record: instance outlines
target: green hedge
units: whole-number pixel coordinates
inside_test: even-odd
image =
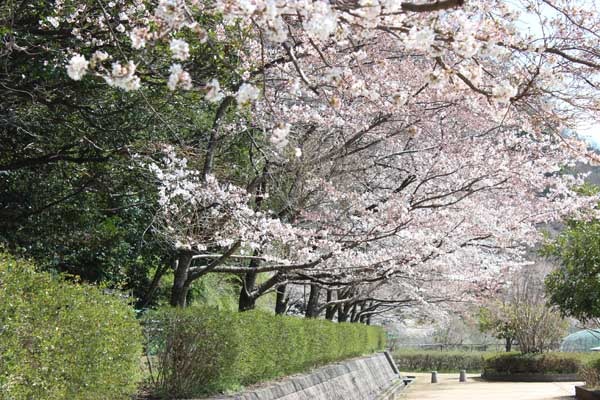
[[[596,356],[595,358],[591,358],[584,361],[579,371],[579,375],[585,382],[585,386],[592,389],[596,389],[600,388],[600,357]]]
[[[394,352],[394,358],[400,370],[405,371],[421,371],[456,372],[463,369],[473,372],[482,372],[489,375],[534,374],[572,374],[576,373],[587,374],[589,380],[600,384],[600,363],[598,355],[591,353],[562,353],[558,352],[538,354],[523,354],[516,352],[506,353],[484,352],[450,351],[444,351],[403,349]]]
[[[70,283],[49,274],[36,272],[31,264],[16,260],[0,252],[0,399],[13,400],[29,399],[52,400],[65,399],[84,400],[127,399],[136,392],[142,346],[141,329],[132,310],[123,299],[103,294],[98,288]]]
[[[443,372],[457,372],[463,369],[472,372],[479,372],[483,369],[484,361],[484,357],[495,353],[478,352],[456,351],[422,350],[403,349],[394,352],[393,356],[398,367],[401,371],[424,372],[434,371]]]
[[[594,354],[578,353],[564,353],[555,352],[551,353],[531,354],[509,353],[499,354],[486,358],[484,368],[484,374],[504,375],[519,374],[571,374],[578,373],[583,364],[594,357]]]
[[[204,307],[190,307],[185,309],[163,309],[149,315],[146,324],[148,335],[151,339],[149,346],[156,351],[156,364],[155,391],[157,395],[176,397],[189,397],[238,388],[244,385],[306,370],[312,367],[351,357],[373,352],[385,348],[385,334],[381,328],[357,324],[338,324],[322,320],[314,320],[285,316],[277,316],[258,311],[240,313],[221,311]]]

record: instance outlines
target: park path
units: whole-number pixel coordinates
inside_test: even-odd
[[[487,382],[482,380],[476,375],[468,375],[467,382],[462,383],[458,382],[458,374],[438,374],[438,384],[430,384],[431,375],[422,373],[412,373],[408,375],[416,375],[417,380],[398,396],[396,400],[561,400],[574,399],[574,386],[582,384],[582,382],[552,382],[548,383],[498,382]]]

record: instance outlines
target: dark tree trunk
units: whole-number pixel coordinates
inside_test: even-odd
[[[168,270],[171,265],[175,271],[176,263],[176,259],[173,259],[169,262],[165,262],[160,265],[155,272],[152,280],[149,287],[144,296],[137,307],[141,309],[145,309],[149,306],[153,299],[162,277]]]
[[[353,306],[350,302],[338,306],[338,322],[348,322],[350,317],[350,314]]]
[[[287,285],[280,285],[276,290],[276,296],[275,315],[282,315],[286,313],[289,300],[287,296]]]
[[[256,284],[257,273],[253,272],[249,272],[245,274],[245,275],[239,298],[239,306],[238,308],[240,312],[251,310],[255,308],[256,298],[253,294]],[[249,267],[257,267],[259,263],[252,260]]]
[[[351,317],[351,322],[362,322],[362,318],[364,311],[368,311],[367,304],[364,300],[359,302],[355,303],[353,307],[352,306]]]
[[[172,288],[170,305],[178,307],[186,307],[187,295],[189,290],[190,282],[188,282],[188,274],[192,259],[192,252],[180,252],[177,259],[177,264],[174,275],[174,280]]]
[[[239,312],[248,311],[254,309],[256,301],[260,294],[255,293],[256,285],[256,281],[258,274],[253,271],[245,274],[242,287],[240,292],[238,308]],[[264,198],[263,194],[267,192],[266,183],[264,179],[260,179],[257,187],[256,188],[256,196],[254,209],[259,211]],[[260,263],[259,259],[252,259],[249,264],[249,269],[255,269],[259,267]],[[265,164],[263,169],[262,178],[266,177],[268,173],[268,164]],[[254,250],[253,255],[257,256],[261,255],[259,250]]]
[[[347,322],[350,315],[350,311],[352,307],[352,302],[343,303],[338,305],[337,308],[338,318],[338,322]],[[337,300],[345,300],[351,297],[352,289],[348,288],[349,289],[337,290]]]
[[[349,314],[343,311],[342,308],[339,308],[338,311],[338,322],[347,322],[348,320]]]
[[[359,313],[359,307],[357,303],[355,303],[352,307],[350,313],[350,322],[357,322],[357,316]]]
[[[218,140],[217,133],[218,132],[217,128],[222,118],[225,114],[227,110],[233,103],[233,97],[227,95],[219,105],[215,117],[213,121],[211,132],[207,146],[206,152],[206,156],[204,164],[202,178],[206,181],[208,175],[212,173],[213,167],[213,163],[214,155]]]
[[[326,308],[325,317],[327,320],[332,321],[333,321],[338,311],[338,306],[330,306]]]
[[[335,316],[337,309],[337,305],[331,305],[326,307],[325,314],[325,318],[328,320],[332,321]],[[333,301],[333,290],[328,289],[327,292],[327,301],[328,303],[332,301]]]
[[[319,304],[319,300],[321,289],[315,284],[311,284],[311,288],[308,302],[305,314],[306,318],[316,318],[320,315]]]
[[[506,338],[505,341],[505,348],[506,352],[510,352],[512,348],[512,338]]]

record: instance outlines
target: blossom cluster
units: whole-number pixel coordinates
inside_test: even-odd
[[[516,8],[498,0],[453,1],[403,2],[388,0],[327,1],[319,0],[215,0],[160,0],[153,8],[138,0],[121,0],[95,21],[110,32],[100,39],[73,28],[73,35],[84,43],[67,54],[66,73],[76,82],[91,74],[122,90],[136,90],[144,85],[140,71],[163,78],[169,90],[198,91],[208,103],[221,103],[226,97],[250,109],[246,127],[220,127],[232,136],[248,127],[263,131],[266,141],[251,146],[271,168],[271,190],[293,217],[276,217],[282,210],[255,209],[256,196],[222,178],[197,172],[171,149],[166,149],[165,158],[149,166],[158,180],[160,209],[155,229],[175,246],[200,252],[242,242],[244,249],[260,250],[269,259],[303,266],[303,273],[334,285],[380,281],[390,282],[401,292],[422,300],[442,289],[438,283],[424,288],[421,282],[445,281],[445,294],[467,292],[476,297],[498,284],[505,269],[522,263],[520,246],[533,244],[539,237],[536,226],[576,212],[589,212],[598,198],[578,196],[575,189],[582,179],[558,174],[559,169],[587,152],[578,141],[560,136],[561,128],[575,123],[579,117],[598,118],[598,76],[600,61],[592,33],[600,28],[599,17],[564,0],[553,2],[554,14],[548,14],[546,1],[522,0],[523,9],[548,21],[541,38],[514,27],[521,21]],[[197,67],[203,57],[220,58],[214,46],[227,41],[227,30],[235,28],[248,32],[227,83]],[[51,15],[42,24],[49,29],[76,23],[85,10],[67,16]],[[116,52],[89,49],[103,46],[107,36],[131,50],[129,61]],[[166,49],[161,67],[145,64],[155,49]],[[210,17],[217,21],[214,25],[198,23]]]

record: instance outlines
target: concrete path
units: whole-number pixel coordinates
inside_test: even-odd
[[[482,380],[476,375],[472,374],[468,375],[467,382],[463,383],[458,382],[458,374],[438,374],[438,384],[430,384],[431,375],[422,373],[406,373],[410,375],[415,375],[418,379],[396,399],[399,400],[561,400],[574,399],[574,386],[584,384],[580,382],[523,383],[503,382],[487,382]]]

